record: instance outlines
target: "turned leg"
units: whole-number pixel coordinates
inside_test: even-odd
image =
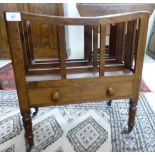
[[[27,144],[28,148],[27,146],[27,151],[31,150],[32,147],[34,143],[33,138],[32,123],[30,113],[30,111],[26,111],[28,112],[23,112],[22,115],[23,124],[25,131],[25,136]]]
[[[112,100],[109,100],[107,103],[108,106],[111,106]]]
[[[38,112],[39,108],[38,110],[38,107],[35,107],[35,112],[33,112],[32,117],[36,116]]]
[[[138,101],[133,101],[131,98],[129,102],[130,106],[129,109],[129,113],[128,126],[128,132],[131,132],[135,124],[135,119],[137,107],[136,108],[137,104]]]

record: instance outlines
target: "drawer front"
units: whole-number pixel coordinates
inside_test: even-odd
[[[60,86],[55,86],[47,88],[35,88],[37,89],[32,88],[28,90],[30,101],[31,106],[39,105],[37,106],[59,105],[71,103],[75,103],[84,102],[101,100],[116,99],[130,97],[132,96],[132,81],[124,82],[102,83],[104,82],[100,83],[96,82],[86,83],[82,85],[80,83],[78,84],[73,84],[65,86],[66,85]]]

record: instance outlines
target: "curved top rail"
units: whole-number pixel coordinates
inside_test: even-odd
[[[41,22],[49,24],[60,25],[92,25],[107,24],[111,24],[119,22],[123,22],[133,20],[145,18],[149,18],[149,12],[145,11],[140,11],[136,12],[124,13],[118,14],[114,14],[102,16],[92,17],[82,17],[74,18],[59,16],[53,16],[38,14],[21,12],[17,12],[19,13],[21,17],[21,21],[24,20],[28,20],[37,22]],[[10,12],[5,12],[6,14]]]

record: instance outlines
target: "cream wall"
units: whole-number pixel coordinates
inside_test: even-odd
[[[76,59],[74,58],[83,59],[84,57],[84,27],[82,26],[66,26],[65,29],[67,33],[66,34],[67,39],[68,37],[67,41],[68,39],[67,48],[67,52],[69,56],[70,54],[69,59]],[[80,16],[76,7],[76,3],[65,3],[64,6],[64,15],[68,17],[80,17]]]

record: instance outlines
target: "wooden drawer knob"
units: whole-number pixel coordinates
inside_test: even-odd
[[[109,96],[113,96],[115,93],[115,89],[111,87],[110,86],[107,90],[107,95]]]
[[[52,100],[56,102],[60,99],[60,92],[54,92],[52,95]]]

